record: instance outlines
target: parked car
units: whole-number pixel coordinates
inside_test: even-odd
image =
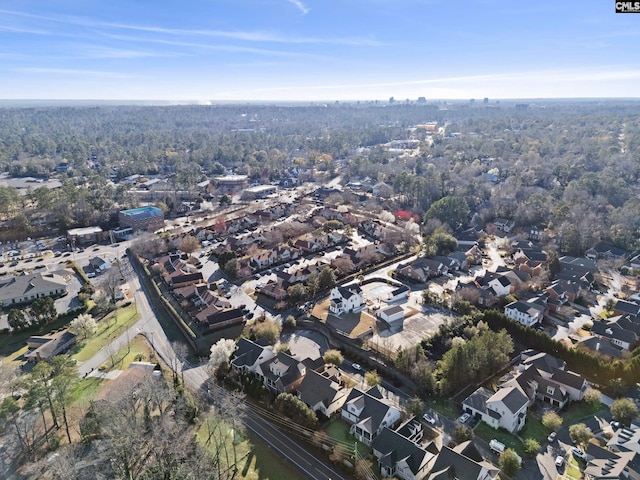
[[[562,467],[564,463],[564,457],[558,455],[555,460],[555,463],[556,467]]]
[[[431,425],[435,425],[436,421],[434,417],[433,417],[427,413],[425,413],[422,418],[427,422],[431,424]]]
[[[615,429],[621,428],[619,427],[621,426],[620,422],[611,420],[613,421],[610,422],[611,427]]]
[[[556,432],[551,432],[547,438],[548,442],[553,442],[556,438],[557,435]]]
[[[463,413],[457,420],[457,422],[463,424],[467,422],[470,418],[470,414],[468,413]]]
[[[576,447],[572,447],[571,452],[573,455],[584,460],[586,460],[586,453],[580,449]]]
[[[351,365],[354,370],[360,371],[362,368],[360,364],[356,363],[352,363],[352,365]]]

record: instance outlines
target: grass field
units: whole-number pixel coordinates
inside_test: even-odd
[[[577,402],[572,404],[564,411],[559,413],[563,420],[563,425],[566,426],[571,425],[596,414],[601,411],[605,410],[607,408],[602,404],[596,405],[592,405],[585,402]]]
[[[123,346],[114,356],[114,364],[113,368],[123,370],[129,368],[130,364],[135,361],[155,362],[157,359],[153,350],[143,335],[137,335],[129,341],[129,346]],[[109,359],[105,364],[106,370],[111,369],[111,362]]]
[[[504,444],[508,448],[512,448],[521,456],[523,456],[522,443],[517,437],[502,429],[494,429],[483,422],[480,422],[474,430],[474,433],[481,438],[488,442],[495,439]]]
[[[197,434],[197,439],[213,454],[218,450],[224,452],[220,457],[224,467],[232,471],[236,467],[238,474],[238,478],[244,480],[303,480],[307,478],[295,468],[286,462],[274,451],[266,446],[251,434],[240,436],[233,429],[231,425],[212,416],[200,428]],[[212,431],[211,440],[207,441]]]
[[[72,351],[72,357],[81,362],[83,362],[91,358],[102,348],[108,344],[116,337],[122,334],[139,319],[139,313],[136,313],[135,305],[130,305],[122,309],[118,309],[116,319],[115,312],[112,312],[98,323],[97,331],[88,339],[80,341]]]
[[[525,425],[523,429],[519,434],[520,437],[524,439],[528,438],[532,438],[539,442],[542,445],[546,441],[547,437],[550,432],[543,426],[540,420],[536,418],[532,415],[528,415]]]
[[[334,418],[327,426],[325,430],[329,437],[344,444],[352,445],[356,445],[358,449],[358,453],[359,457],[366,457],[369,452],[369,447],[366,445],[356,440],[349,432],[349,425],[345,422],[338,418]]]
[[[426,402],[428,406],[432,408],[436,411],[452,419],[454,419],[460,415],[460,410],[458,406],[453,401],[448,398],[432,396],[428,398]]]

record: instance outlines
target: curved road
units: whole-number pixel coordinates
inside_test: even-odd
[[[117,338],[108,346],[102,349],[91,359],[82,363],[78,368],[80,375],[102,376],[102,372],[98,371],[99,366],[109,359],[110,353],[116,352],[126,345],[128,341],[138,334],[144,334],[152,346],[165,363],[184,375],[185,383],[195,390],[202,391],[203,385],[210,378],[206,365],[194,367],[185,360],[177,356],[155,315],[146,292],[142,289],[137,272],[127,263],[128,269],[126,273],[141,318],[125,332]],[[332,466],[316,458],[315,454],[307,450],[285,432],[267,421],[247,404],[247,413],[242,420],[248,428],[261,438],[267,445],[275,450],[299,469],[309,478],[313,480],[347,480],[341,474],[334,470]],[[210,400],[213,395],[209,394]]]

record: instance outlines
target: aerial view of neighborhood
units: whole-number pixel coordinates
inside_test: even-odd
[[[372,480],[615,479],[640,478],[640,133],[638,101],[493,100],[436,101],[423,98],[397,101],[393,97],[383,101],[230,105],[3,106],[0,112],[0,479],[61,479]]]

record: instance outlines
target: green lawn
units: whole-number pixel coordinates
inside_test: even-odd
[[[547,437],[550,432],[543,426],[540,420],[532,415],[528,415],[525,425],[523,429],[519,434],[520,437],[524,439],[528,438],[532,438],[539,442],[541,445],[546,441]]]
[[[337,417],[330,421],[325,430],[325,431],[329,437],[340,442],[357,445],[359,457],[366,457],[369,453],[369,447],[363,443],[356,440],[354,436],[349,433],[349,424]]]
[[[427,405],[439,413],[451,419],[455,419],[459,416],[461,411],[457,404],[448,398],[432,396],[426,400]]]
[[[488,442],[495,439],[504,444],[508,448],[512,448],[521,456],[523,456],[522,443],[517,437],[502,429],[495,430],[484,422],[480,422],[474,430],[474,434]]]
[[[578,480],[583,478],[582,470],[580,461],[576,459],[573,455],[569,455],[568,457],[566,469],[565,473],[564,478],[568,480]]]
[[[89,338],[80,342],[72,351],[72,357],[81,362],[83,362],[91,358],[102,348],[114,339],[122,334],[139,319],[139,313],[136,313],[135,305],[130,305],[127,307],[117,310],[117,319],[115,319],[115,312],[113,312],[99,322],[97,330],[95,334]]]
[[[75,404],[75,402],[87,403],[94,398],[97,392],[100,388],[104,380],[96,377],[90,377],[79,380],[72,394],[72,400]]]
[[[211,429],[204,422],[197,434],[198,440],[215,455],[216,443],[225,445],[224,451],[229,454],[221,457],[221,461],[229,468],[233,469],[234,456],[233,452],[234,440],[236,452],[235,456],[238,475],[236,478],[243,480],[278,480],[282,479],[293,480],[302,480],[306,478],[295,468],[282,459],[273,449],[269,448],[261,441],[249,433],[245,436],[234,435],[231,425],[217,418],[210,417]],[[211,440],[207,445],[207,439],[209,435],[209,430],[215,432]]]
[[[577,402],[569,405],[569,407],[559,413],[563,420],[563,426],[566,426],[574,424],[598,413],[598,412],[606,410],[606,407],[602,404],[594,406],[585,402]]]
[[[155,354],[143,335],[137,335],[131,339],[128,346],[124,346],[114,355],[115,369],[126,370],[133,361],[139,361],[135,359],[140,357],[140,361],[153,362],[157,361]],[[104,364],[107,370],[111,369],[111,361],[107,360]]]

